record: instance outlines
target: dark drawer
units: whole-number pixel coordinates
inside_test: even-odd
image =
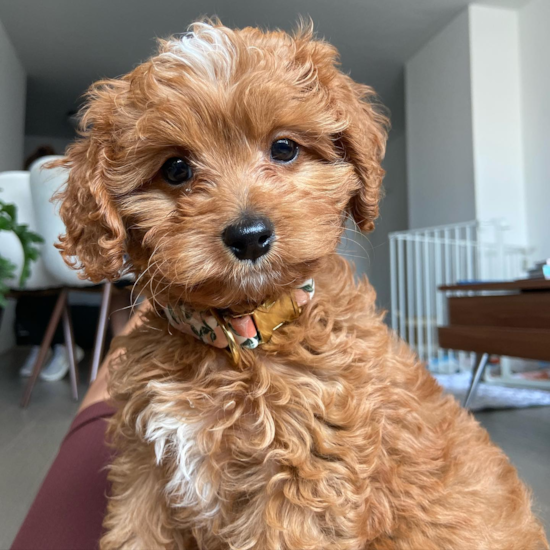
[[[448,297],[449,325],[453,326],[457,325],[494,326],[543,329],[550,329],[550,292],[532,292],[519,294],[507,295]]]
[[[550,330],[538,329],[505,328],[486,326],[451,326],[447,327],[439,327],[438,332],[439,344],[441,348],[511,356],[546,361],[550,361]]]

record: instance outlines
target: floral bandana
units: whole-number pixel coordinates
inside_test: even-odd
[[[240,356],[237,346],[246,349],[253,349],[270,340],[272,332],[287,322],[296,319],[304,306],[313,298],[315,291],[314,279],[309,279],[296,288],[289,294],[276,301],[267,302],[253,312],[239,316],[228,315],[218,310],[196,310],[187,305],[180,304],[175,308],[168,306],[163,310],[171,326],[183,332],[194,336],[205,343],[221,349],[228,349],[237,364]]]

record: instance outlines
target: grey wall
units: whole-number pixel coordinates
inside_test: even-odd
[[[467,221],[475,219],[474,161],[473,156],[471,88],[468,11],[465,10],[414,55],[405,67],[407,154],[409,189],[409,217],[411,229]]]
[[[533,259],[550,258],[550,225],[548,221],[550,202],[550,66],[549,62],[550,38],[547,27],[550,20],[550,1],[532,0],[516,10],[471,5],[414,55],[406,66],[406,108],[410,204],[409,208],[411,227],[416,228],[478,219],[482,221],[505,220],[510,228],[505,241],[510,244],[526,245],[533,250]]]
[[[21,169],[23,160],[23,146],[26,86],[26,74],[6,33],[0,21],[0,172]],[[0,326],[0,354],[14,344],[13,326],[15,305],[11,300],[3,313],[3,320]]]
[[[406,138],[403,132],[389,140],[384,166],[387,172],[384,182],[386,195],[381,204],[380,211],[380,216],[377,222],[375,230],[369,237],[372,248],[370,265],[367,271],[370,280],[377,292],[377,302],[379,307],[389,310],[390,306],[390,260],[388,234],[392,232],[404,230],[409,228],[407,190]]]
[[[349,260],[355,263],[359,275],[366,274],[377,293],[377,305],[385,310],[390,308],[390,266],[388,233],[408,229],[406,146],[406,135],[402,132],[395,135],[391,134],[388,144],[384,164],[386,175],[384,180],[385,196],[380,205],[380,215],[373,232],[366,235],[357,233],[351,223],[340,248],[340,253]]]
[[[55,154],[63,155],[67,146],[71,143],[72,140],[68,138],[37,135],[25,135],[24,142],[24,157],[26,158],[35,151],[38,147],[46,145],[52,146],[55,150]]]
[[[23,157],[23,143],[24,127],[26,80],[26,74],[9,39],[0,21],[0,171],[12,170],[21,168]]]

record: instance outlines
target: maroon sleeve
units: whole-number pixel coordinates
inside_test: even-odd
[[[97,548],[101,534],[103,516],[106,509],[108,488],[107,467],[111,460],[112,452],[105,442],[106,421],[115,411],[103,401],[92,405],[82,411],[76,416],[44,481],[26,517],[12,546],[12,550],[93,550]]]

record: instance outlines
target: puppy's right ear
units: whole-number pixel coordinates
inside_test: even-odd
[[[113,137],[116,133],[116,123],[120,100],[127,89],[128,83],[122,80],[106,80],[94,84],[87,95],[88,101],[81,113],[80,138],[70,146],[64,158],[50,163],[49,167],[63,167],[69,170],[67,183],[53,198],[61,202],[59,211],[66,228],[66,234],[60,236],[60,241],[57,245],[66,263],[74,269],[82,270],[81,278],[86,278],[97,283],[104,279],[114,280],[120,277],[125,249],[126,231],[114,202],[113,187],[109,185],[115,172],[112,159],[117,157]]]

